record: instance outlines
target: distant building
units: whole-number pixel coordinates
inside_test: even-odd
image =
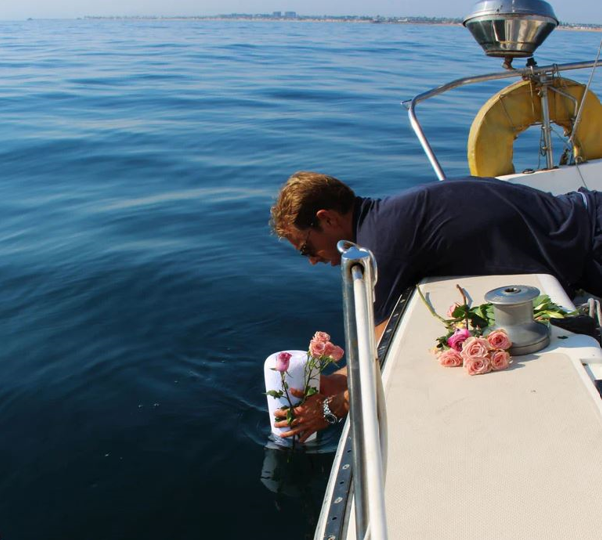
[[[278,17],[278,18],[282,16],[282,12],[278,11],[275,11],[272,13],[272,17]]]
[[[297,16],[296,12],[292,11],[288,11],[284,13],[284,17],[287,18],[296,18]]]

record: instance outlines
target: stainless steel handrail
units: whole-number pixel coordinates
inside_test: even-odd
[[[376,264],[370,250],[363,249],[350,242],[342,241],[337,246],[342,255],[341,257],[349,390],[350,400],[350,417],[353,447],[353,474],[357,539],[373,538],[377,540],[387,540],[387,532],[384,489],[383,449],[386,451],[386,427],[382,401],[378,405],[378,395],[383,395],[375,344],[373,306],[374,294],[373,289],[376,282]],[[381,413],[379,422],[379,408]]]
[[[446,176],[417,118],[415,110],[417,104],[428,99],[441,94],[458,87],[481,82],[511,78],[526,78],[544,76],[552,76],[558,72],[579,69],[592,68],[597,65],[597,61],[590,61],[588,62],[580,62],[538,67],[534,66],[520,69],[513,69],[509,71],[499,72],[476,76],[462,78],[443,85],[420,94],[411,100],[404,101],[402,105],[407,106],[410,123],[416,134],[439,180],[444,180]]]
[[[340,439],[327,486],[322,508],[313,540],[342,540],[348,537],[352,509],[353,491],[353,459],[352,443],[350,431],[350,418],[347,418]],[[392,312],[381,338],[377,343],[378,363],[382,371],[387,362],[395,331],[401,322],[408,307],[409,302],[415,291],[415,286],[407,288],[402,294]],[[382,428],[380,432],[381,436],[381,448],[383,452],[383,475],[386,481],[387,474],[386,459],[387,439],[386,416],[381,414],[381,410],[385,408],[385,400],[381,401],[379,395],[379,405],[383,404],[379,411],[379,417]]]

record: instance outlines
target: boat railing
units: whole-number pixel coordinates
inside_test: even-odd
[[[403,105],[408,109],[410,123],[439,180],[443,180],[447,177],[432,148],[416,115],[416,107],[418,103],[456,88],[473,84],[502,79],[515,78],[531,79],[536,78],[540,80],[548,79],[562,71],[591,68],[595,68],[598,64],[598,60],[592,61],[548,65],[540,67],[533,65],[519,69],[512,69],[500,72],[461,78],[422,93],[410,100],[404,101]],[[547,133],[549,133],[549,118],[543,118],[542,122]],[[548,167],[551,167],[551,145],[548,141],[547,147],[549,150]],[[544,116],[547,112],[547,103],[543,108]],[[553,91],[558,91],[552,87],[549,88]]]
[[[347,359],[353,465],[353,477],[356,535],[357,540],[370,538],[377,540],[387,540],[387,531],[384,489],[387,447],[385,402],[379,365],[377,359],[373,308],[374,288],[377,278],[376,262],[371,252],[347,241],[341,241],[338,245],[341,256]]]

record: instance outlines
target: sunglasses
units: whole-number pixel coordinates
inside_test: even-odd
[[[315,221],[315,220],[311,222],[308,232],[303,242],[299,248],[298,251],[302,256],[307,257],[313,257],[314,255],[313,248],[309,247],[308,243]]]

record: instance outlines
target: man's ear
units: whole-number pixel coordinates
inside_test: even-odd
[[[320,224],[322,228],[330,226],[330,227],[339,225],[340,217],[339,213],[334,210],[326,209],[322,209],[315,213],[317,217],[320,221]]]

